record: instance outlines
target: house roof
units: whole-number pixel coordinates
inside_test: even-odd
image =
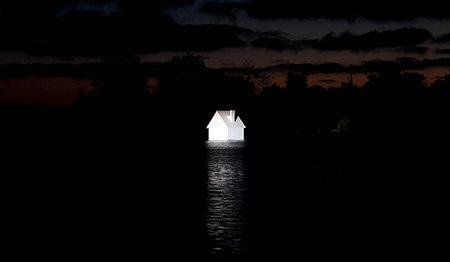
[[[234,122],[232,122],[230,117],[231,113],[231,110],[217,110],[215,114],[208,125],[207,127],[208,129],[213,121],[217,121],[217,119],[221,119],[225,125],[229,128],[245,128],[245,126],[242,121],[239,117],[236,118]]]

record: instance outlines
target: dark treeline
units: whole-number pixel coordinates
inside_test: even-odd
[[[79,109],[86,109],[86,116],[98,114],[101,110],[103,117],[111,117],[116,124],[122,115],[124,120],[133,120],[155,131],[161,128],[163,133],[174,132],[176,137],[195,134],[197,137],[206,138],[206,126],[215,110],[235,109],[247,125],[247,137],[286,135],[302,132],[356,131],[397,132],[438,131],[442,129],[450,87],[450,75],[446,75],[433,83],[429,84],[423,74],[415,73],[390,71],[369,75],[366,83],[362,86],[356,86],[350,74],[347,82],[343,82],[339,88],[326,88],[308,85],[308,72],[289,72],[286,77],[285,86],[279,86],[271,81],[270,77],[261,72],[250,63],[246,64],[244,70],[238,73],[231,73],[207,68],[205,64],[206,57],[189,55],[174,57],[160,67],[158,84],[152,87],[147,84],[147,74],[138,57],[105,58],[102,76],[91,84],[90,88],[80,88],[73,106]],[[183,133],[172,130],[187,130]]]

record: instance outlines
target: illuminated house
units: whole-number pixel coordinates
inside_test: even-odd
[[[217,110],[207,127],[208,129],[209,140],[244,140],[244,130],[245,126],[240,118],[235,116],[235,110],[221,111]]]

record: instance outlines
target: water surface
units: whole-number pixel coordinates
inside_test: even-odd
[[[244,210],[245,192],[245,157],[244,153],[246,146],[246,141],[232,141],[215,142],[209,141],[205,143],[206,151],[207,182],[206,201],[206,222],[207,232],[211,245],[211,251],[214,257],[219,258],[238,255],[243,252],[244,238],[244,230],[245,214]]]

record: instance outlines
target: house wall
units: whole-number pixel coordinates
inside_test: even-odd
[[[209,140],[228,140],[228,132],[227,128],[213,127],[211,128],[209,128],[208,133]]]
[[[228,132],[228,138],[231,140],[244,140],[244,129],[242,128],[230,128]]]

